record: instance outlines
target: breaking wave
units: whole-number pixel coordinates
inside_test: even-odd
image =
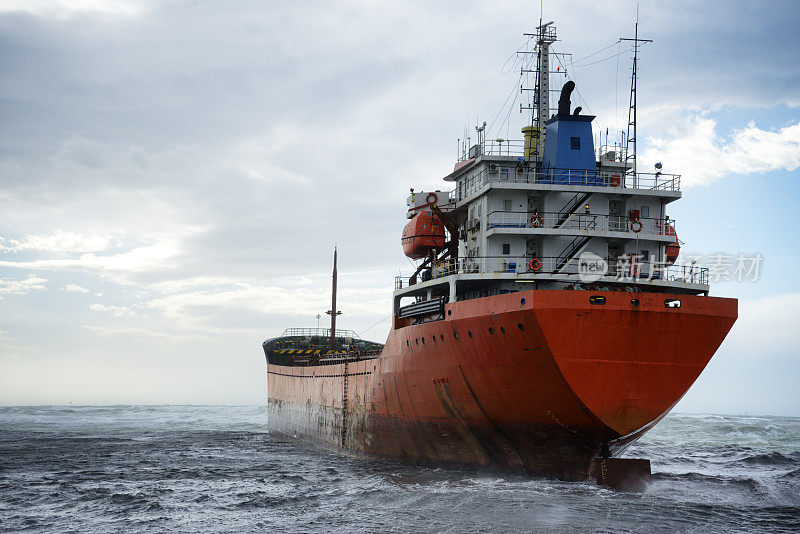
[[[355,531],[366,532],[582,531],[611,532],[691,531],[716,532],[743,531],[793,532],[800,530],[800,420],[791,418],[671,415],[627,451],[626,456],[652,458],[653,483],[641,494],[620,493],[588,483],[575,483],[475,472],[468,469],[416,467],[384,461],[349,458],[269,438],[263,407],[51,407],[47,408],[0,408],[0,530],[179,532],[238,531],[303,532]]]

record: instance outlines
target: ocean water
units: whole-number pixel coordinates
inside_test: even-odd
[[[423,468],[379,460],[355,459],[311,449],[270,437],[264,407],[119,406],[111,407],[0,407],[0,532],[16,532],[408,532],[800,532],[800,418],[672,414],[626,452],[626,456],[651,458],[655,481],[643,493],[622,493],[585,483],[572,483],[454,469]]]

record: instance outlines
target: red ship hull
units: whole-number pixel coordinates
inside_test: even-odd
[[[414,325],[397,318],[380,358],[343,364],[303,367],[268,365],[269,422],[271,431],[320,445],[357,454],[372,455],[431,464],[456,464],[496,467],[561,478],[585,480],[593,475],[591,465],[605,447],[615,456],[667,414],[702,372],[737,318],[737,300],[723,298],[645,293],[532,290],[447,304],[444,320]],[[681,299],[680,308],[666,308],[665,299]],[[605,304],[591,304],[589,296],[606,296]]]

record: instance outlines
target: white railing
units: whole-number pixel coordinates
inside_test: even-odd
[[[488,163],[479,172],[469,175],[458,181],[458,185],[454,192],[453,200],[460,201],[484,189],[490,183],[533,183],[555,185],[612,187],[672,191],[680,191],[680,175],[656,173],[647,173],[625,174],[621,172],[601,170],[549,169],[538,171],[515,165],[511,161],[507,166],[497,163]]]
[[[571,259],[565,262],[559,258],[551,257],[533,259],[494,256],[488,257],[460,258],[457,262],[449,261],[439,262],[431,268],[429,277],[421,274],[413,283],[418,283],[455,274],[496,274],[503,273],[521,275],[535,275],[539,274],[560,275],[598,275],[595,261],[591,272],[586,271],[587,267],[586,262],[579,257]],[[662,262],[640,260],[634,257],[624,256],[614,260],[604,259],[605,269],[598,273],[606,277],[613,277],[615,281],[632,283],[650,280],[663,280],[680,283],[708,285],[708,268],[691,265],[667,265]],[[395,280],[395,290],[409,287],[410,277],[397,276]]]
[[[629,216],[587,214],[581,211],[573,213],[564,219],[562,214],[551,212],[541,212],[537,215],[527,212],[516,212],[497,211],[487,214],[486,229],[499,228],[532,228],[597,231],[629,232],[650,235],[674,235],[674,221],[670,219],[646,218],[639,218],[637,225]]]
[[[320,337],[329,338],[331,333],[330,328],[286,328],[281,337]],[[337,337],[352,338],[358,339],[359,337],[355,331],[336,328],[336,333]]]

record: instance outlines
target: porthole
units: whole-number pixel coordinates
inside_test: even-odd
[[[506,333],[505,328],[501,326],[500,329],[501,333],[504,334]]]
[[[471,331],[468,331],[468,335],[471,339],[473,336],[473,335]]]
[[[409,344],[409,340],[406,341],[407,346],[411,345]]]
[[[452,313],[452,310],[448,310],[447,313],[449,317]]]
[[[416,345],[419,345],[419,340],[417,337],[415,340]]]
[[[493,327],[489,327],[488,329],[490,334],[494,335],[495,331]]]
[[[458,340],[458,336],[457,332],[454,331],[453,334],[454,339]]]
[[[641,304],[640,303],[639,299],[631,299],[630,303],[631,303],[632,306],[637,307]]]
[[[526,301],[525,297],[524,299],[523,297],[520,301],[521,305],[525,305]]]
[[[437,342],[436,337],[434,334],[432,337],[433,342],[435,343]]]
[[[423,345],[425,345],[425,341],[424,337],[422,338],[421,338]]]
[[[518,323],[518,325],[517,325],[520,331],[524,331],[524,325],[522,323]]]
[[[445,341],[444,335],[442,334],[440,335],[441,341]]]

